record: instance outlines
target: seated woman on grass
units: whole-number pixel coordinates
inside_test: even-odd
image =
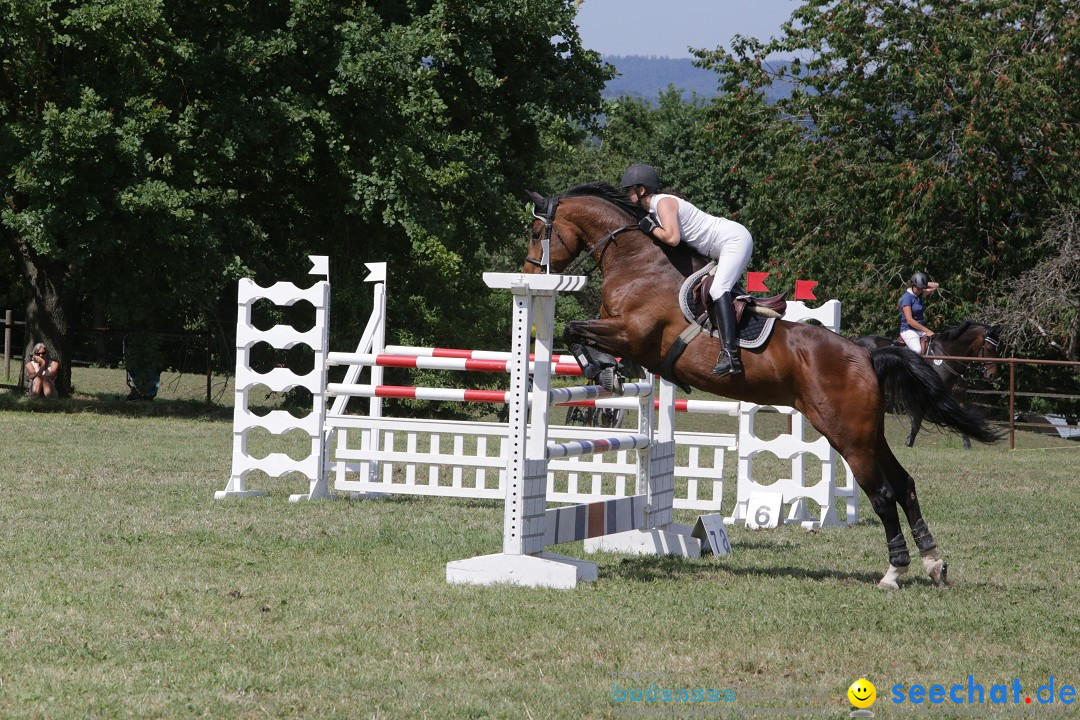
[[[31,360],[25,364],[25,370],[27,381],[28,395],[32,397],[54,397],[56,393],[55,382],[59,369],[59,362],[50,359],[48,348],[42,343],[37,343],[33,348]]]

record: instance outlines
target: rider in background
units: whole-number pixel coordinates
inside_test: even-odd
[[[923,297],[930,295],[940,287],[939,283],[930,281],[924,272],[915,272],[910,279],[910,286],[903,294],[898,303],[900,314],[900,336],[910,350],[922,355],[920,337],[925,336],[931,339],[935,333],[923,324],[924,320],[924,306],[922,301]]]
[[[716,260],[717,266],[710,292],[712,300],[710,311],[715,326],[721,331],[724,347],[712,371],[715,376],[743,373],[739,342],[731,290],[741,278],[750,259],[753,246],[752,236],[744,226],[734,221],[708,214],[676,194],[659,192],[660,180],[657,171],[649,165],[635,163],[624,172],[620,184],[632,202],[638,203],[648,213],[640,222],[641,231],[668,245],[677,246],[681,240],[703,256]]]

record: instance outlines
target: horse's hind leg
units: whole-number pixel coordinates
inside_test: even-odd
[[[907,447],[912,447],[915,441],[915,439],[920,430],[923,417],[922,413],[917,411],[913,411],[911,417],[911,427],[909,435],[906,440],[905,443]]]
[[[910,556],[899,518],[896,491],[876,460],[874,452],[867,450],[856,450],[843,453],[856,480],[869,499],[872,507],[882,522],[888,549],[889,566],[885,574],[878,583],[878,587],[885,589],[898,589],[898,579],[909,570]]]
[[[882,523],[888,548],[889,568],[877,585],[886,589],[898,589],[898,578],[909,570],[910,558],[900,522],[895,494],[878,456],[884,444],[884,416],[876,385],[865,381],[861,389],[856,382],[846,387],[850,396],[864,398],[862,402],[845,404],[842,397],[832,397],[832,402],[806,402],[800,397],[795,405],[842,456]],[[822,390],[820,395],[826,400],[830,399],[828,393]]]
[[[908,472],[901,466],[882,436],[879,442],[878,456],[881,468],[894,492],[896,501],[904,510],[925,570],[935,585],[939,587],[948,587],[947,566],[921,512],[914,481]]]
[[[896,493],[877,456],[884,439],[880,415],[875,421],[874,412],[881,412],[871,404],[848,412],[843,423],[834,416],[827,415],[817,406],[805,406],[802,410],[813,425],[823,433],[846,461],[855,479],[866,495],[883,525],[889,554],[889,568],[877,585],[883,589],[898,589],[898,578],[909,570],[910,558],[899,517]]]

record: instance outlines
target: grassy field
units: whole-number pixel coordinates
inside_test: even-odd
[[[270,481],[270,498],[214,502],[230,474],[231,388],[215,380],[225,406],[204,405],[205,377],[166,375],[158,401],[128,403],[121,371],[76,369],[76,398],[46,404],[0,393],[0,427],[5,460],[0,478],[0,559],[0,718],[187,717],[411,718],[848,717],[847,687],[862,676],[877,686],[876,717],[1068,717],[1071,706],[1023,704],[1042,684],[1080,686],[1080,582],[1077,578],[1080,444],[1034,435],[965,453],[955,437],[927,431],[914,449],[903,448],[906,422],[891,418],[888,430],[898,456],[918,481],[923,509],[950,564],[951,591],[937,590],[915,570],[898,593],[874,588],[886,560],[883,532],[863,499],[858,525],[809,533],[792,527],[759,532],[730,528],[734,554],[723,559],[681,560],[596,555],[601,578],[572,591],[447,586],[445,563],[500,549],[502,507],[490,502],[415,499],[289,504],[287,496],[306,489],[300,482]],[[1020,705],[893,704],[893,687],[963,684],[965,701],[969,676],[989,694],[994,684],[1021,684]],[[662,689],[713,688],[733,701],[634,703],[614,697],[654,682]],[[583,557],[580,542],[558,550]]]

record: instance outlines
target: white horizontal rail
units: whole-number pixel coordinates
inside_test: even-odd
[[[650,437],[643,435],[626,435],[594,440],[583,440],[552,444],[548,445],[546,451],[546,459],[565,458],[614,451],[641,449],[649,447],[651,443]]]
[[[552,404],[556,404],[604,398],[611,397],[611,393],[600,386],[590,385],[586,386],[578,386],[550,389],[549,397]],[[625,383],[619,396],[629,398],[649,396],[653,393],[653,383]]]

